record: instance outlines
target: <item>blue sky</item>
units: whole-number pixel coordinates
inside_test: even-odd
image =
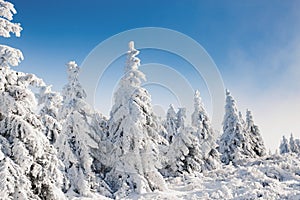
[[[299,81],[300,47],[300,15],[297,9],[300,5],[300,1],[294,0],[287,1],[277,0],[268,1],[250,0],[200,1],[196,0],[184,1],[133,1],[115,1],[83,0],[73,1],[69,0],[57,1],[12,0],[18,12],[13,21],[21,23],[24,29],[21,38],[0,39],[2,43],[17,47],[23,51],[25,59],[18,70],[34,73],[43,78],[48,83],[53,84],[56,90],[60,90],[63,84],[67,81],[64,64],[71,60],[75,60],[80,64],[91,50],[98,44],[109,37],[126,30],[141,27],[162,27],[172,29],[183,33],[191,37],[201,44],[210,55],[220,70],[226,87],[230,89],[237,100],[240,109],[244,112],[247,107],[251,109],[269,148],[275,149],[278,145],[281,135],[293,132],[296,137],[300,138],[300,127],[298,121],[300,114],[300,85]],[[180,65],[176,64],[170,60],[172,56],[157,54],[160,62],[166,63],[180,70]],[[155,53],[141,52],[140,58],[146,62],[150,62],[155,57]],[[208,93],[203,90],[204,102],[209,106]],[[190,71],[186,70],[187,79],[193,79]],[[191,81],[193,86],[204,84]]]

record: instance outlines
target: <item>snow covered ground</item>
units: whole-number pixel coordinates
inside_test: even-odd
[[[300,200],[300,155],[291,154],[293,155],[287,154],[283,155],[278,155],[268,156],[260,159],[250,160],[239,166],[228,165],[216,170],[194,176],[186,175],[179,177],[166,179],[169,190],[164,192],[158,192],[148,193],[141,195],[131,195],[126,199],[209,199],[232,199],[237,200],[264,199],[273,200],[277,199]]]

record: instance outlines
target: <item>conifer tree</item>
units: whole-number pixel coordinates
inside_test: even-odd
[[[140,65],[140,60],[136,57],[140,52],[134,48],[134,42],[130,42],[125,69],[125,73],[120,82],[119,87],[115,94],[115,103],[110,114],[109,127],[109,135],[112,149],[110,150],[111,160],[111,169],[106,179],[114,192],[116,197],[120,198],[125,196],[131,192],[142,193],[157,190],[162,190],[166,189],[164,180],[158,170],[160,168],[159,153],[159,143],[164,141],[163,137],[159,134],[159,126],[153,113],[151,103],[151,98],[147,90],[141,87],[141,82],[145,80],[145,76],[138,68]]]
[[[283,136],[280,146],[279,150],[280,148],[280,154],[283,154],[288,153],[292,150],[290,150],[290,146],[288,141],[285,136]]]
[[[40,113],[43,124],[44,130],[43,130],[45,134],[51,143],[54,144],[56,141],[60,133],[62,128],[59,119],[59,110],[61,106],[62,100],[62,98],[60,94],[56,92],[51,91],[51,86],[42,86],[40,90],[40,94],[38,95],[39,99],[38,105],[42,107],[39,113]]]
[[[177,119],[175,110],[172,104],[171,104],[167,112],[166,120],[164,124],[164,126],[167,132],[167,140],[171,143],[172,143],[175,136],[177,132]]]
[[[186,109],[180,107],[176,115],[177,117],[176,119],[177,123],[176,132],[178,132],[174,136],[173,141],[170,145],[167,154],[168,161],[166,166],[161,171],[163,175],[167,177],[174,176],[178,176],[187,173],[191,174],[196,173],[201,173],[203,164],[200,143],[198,138],[194,135],[195,129],[186,125],[185,123],[186,119]]]
[[[211,126],[211,124],[207,113],[205,109],[200,96],[200,92],[196,90],[195,92],[194,99],[194,111],[192,115],[192,126],[194,126],[195,130],[196,130],[194,134],[196,135],[200,143],[201,148],[202,160],[203,160],[202,171],[205,170],[209,170],[217,168],[220,165],[219,160],[219,154],[217,150],[217,147],[215,134]]]
[[[60,119],[62,123],[62,130],[56,145],[59,151],[59,156],[64,163],[66,168],[65,170],[67,179],[65,183],[65,189],[69,196],[84,196],[93,197],[97,194],[93,191],[98,191],[105,192],[102,194],[109,196],[109,189],[98,174],[96,174],[93,164],[94,160],[94,156],[92,153],[92,149],[97,149],[98,147],[97,139],[94,138],[98,136],[97,135],[92,128],[90,123],[93,112],[85,101],[86,94],[78,80],[79,72],[79,68],[75,62],[71,61],[67,65],[68,78],[69,82],[63,89],[62,93],[63,99],[63,103],[59,112],[60,114]]]
[[[249,150],[253,156],[251,157],[260,157],[266,155],[266,149],[262,138],[259,130],[258,126],[254,124],[254,122],[252,114],[250,110],[247,110],[246,115],[246,132],[248,139],[249,137],[248,143],[250,144],[250,148]]]
[[[295,153],[299,153],[300,151],[300,146],[298,146],[298,144],[297,140],[294,139],[293,134],[292,135],[291,133],[289,142],[290,150],[291,152]]]
[[[233,98],[228,90],[226,90],[226,97],[225,114],[223,122],[223,133],[220,139],[219,150],[221,154],[221,161],[226,164],[228,164],[236,159],[242,158],[244,153],[243,150],[243,144],[245,140],[244,135],[244,128],[240,119],[238,110],[236,105],[236,101]]]
[[[21,51],[4,45],[0,45],[0,138],[1,148],[0,173],[1,178],[0,191],[2,199],[65,199],[61,189],[63,176],[60,170],[62,164],[57,158],[56,150],[50,144],[48,140],[42,131],[42,123],[36,113],[37,105],[35,95],[31,88],[39,88],[45,85],[42,80],[33,75],[14,71],[9,66],[17,66],[23,58]],[[16,12],[12,3],[0,0],[0,36],[9,37],[11,32],[18,37],[22,28],[17,24],[11,22],[13,16]]]

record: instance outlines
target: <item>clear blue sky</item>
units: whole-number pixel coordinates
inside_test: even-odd
[[[21,38],[1,39],[1,43],[8,44],[22,50],[26,58],[18,70],[35,73],[49,83],[53,84],[55,89],[59,90],[66,81],[65,64],[70,60],[75,60],[80,64],[91,50],[102,41],[115,34],[129,29],[141,27],[162,27],[177,30],[193,38],[205,48],[217,65],[223,77],[225,84],[232,92],[238,101],[240,108],[244,111],[247,107],[252,109],[257,123],[261,125],[264,138],[276,138],[271,142],[267,141],[269,147],[273,149],[277,146],[281,135],[293,132],[296,137],[300,138],[300,127],[297,127],[300,112],[299,97],[300,86],[299,82],[300,72],[299,68],[300,60],[300,38],[299,34],[300,24],[300,15],[298,11],[300,1],[294,0],[285,1],[279,0],[247,0],[201,1],[197,0],[183,1],[134,1],[66,0],[60,1],[12,0],[18,12],[13,21],[21,23],[24,29]],[[146,54],[143,59],[147,60]]]

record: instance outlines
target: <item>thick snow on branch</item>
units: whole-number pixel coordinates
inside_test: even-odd
[[[18,37],[20,37],[20,33],[22,30],[22,28],[20,24],[11,22],[12,19],[13,21],[13,15],[17,13],[14,7],[14,5],[8,2],[1,0],[0,1],[0,36],[6,37],[10,37],[11,36],[10,33],[12,33],[16,35]]]
[[[18,66],[20,62],[24,59],[22,52],[20,50],[7,46],[3,45],[0,45],[0,67]]]

